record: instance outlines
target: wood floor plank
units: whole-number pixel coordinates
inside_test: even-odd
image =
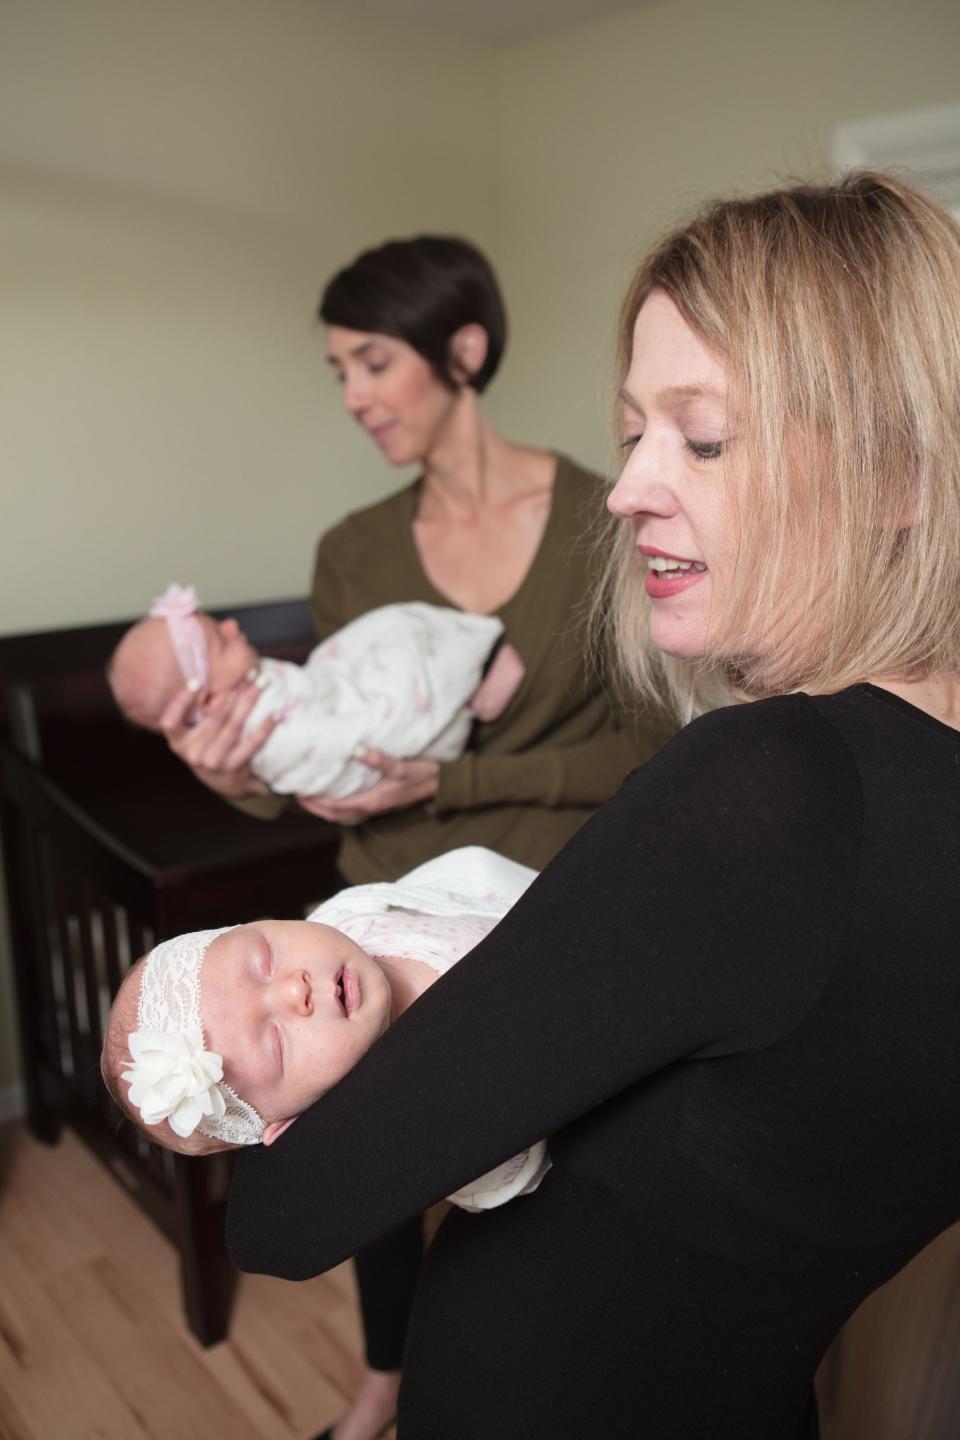
[[[235,1363],[268,1403],[283,1411],[292,1429],[310,1435],[323,1428],[342,1412],[361,1375],[361,1344],[356,1310],[324,1276],[297,1286],[258,1276],[243,1278],[234,1311],[228,1348]],[[318,1324],[329,1327],[317,1332]]]
[[[121,1264],[135,1265],[152,1279],[171,1275],[175,1286],[169,1295],[178,1313],[179,1301],[176,1292],[177,1252],[117,1182],[113,1182],[100,1163],[70,1130],[65,1130],[56,1147],[36,1143],[19,1125],[0,1129],[0,1224],[6,1232],[8,1225],[19,1226],[22,1216],[42,1239],[33,1258],[39,1277],[66,1264],[74,1265],[103,1252],[106,1239]]]
[[[22,1382],[14,1357],[25,1330],[20,1310],[0,1310],[0,1440],[115,1440],[209,1440],[305,1440],[340,1416],[361,1374],[362,1341],[351,1265],[296,1286],[267,1276],[239,1276],[228,1340],[207,1350],[198,1345],[183,1323],[177,1252],[70,1131],[52,1148],[37,1144],[18,1126],[0,1132],[0,1228],[14,1263],[0,1250],[0,1272],[5,1290],[9,1271],[19,1265],[20,1286],[29,1290],[36,1321],[28,1333],[42,1332],[48,1323],[59,1352],[73,1354],[71,1412],[59,1429],[46,1397]],[[92,1396],[76,1383],[77,1371],[91,1375]],[[111,1405],[101,1406],[100,1385],[112,1392]],[[60,1375],[54,1388],[69,1394]]]
[[[4,1394],[0,1391],[3,1401],[0,1411],[0,1440],[32,1440],[33,1431],[27,1419],[19,1413],[9,1394]]]
[[[169,1325],[135,1275],[119,1272],[109,1254],[68,1272],[48,1288],[67,1319],[77,1344],[110,1374],[115,1391],[134,1414],[140,1417],[146,1433],[157,1440],[175,1436],[179,1440],[207,1440],[225,1434],[233,1440],[260,1440],[258,1433],[234,1398],[216,1383],[197,1355],[194,1344],[182,1327]]]
[[[54,1171],[46,1164],[33,1164],[28,1167],[20,1166],[11,1176],[0,1197],[0,1227],[38,1282],[50,1279],[66,1267],[93,1258],[102,1252],[103,1240],[76,1209],[73,1194],[60,1183]]]
[[[29,1440],[155,1440],[117,1387],[112,1359],[102,1366],[70,1324],[57,1301],[0,1233],[0,1275],[4,1276],[0,1304],[0,1411],[28,1427]]]
[[[177,1253],[114,1179],[68,1130],[56,1147],[41,1146],[15,1125],[0,1131],[0,1440],[306,1440],[340,1415],[361,1374],[362,1343],[351,1266],[297,1285],[262,1276],[240,1276],[228,1340],[204,1351],[183,1322]],[[953,1227],[861,1307],[827,1357],[819,1378],[823,1440],[955,1440],[960,1433],[960,1227]]]

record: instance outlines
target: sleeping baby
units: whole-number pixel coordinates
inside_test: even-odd
[[[504,628],[498,618],[415,602],[382,606],[351,622],[314,649],[303,666],[258,656],[234,620],[217,621],[199,609],[193,588],[173,585],[152,605],[149,616],[126,632],[109,662],[108,679],[119,708],[135,724],[156,730],[169,703],[186,684],[206,703],[253,677],[263,692],[243,726],[248,735],[272,715],[281,719],[251,761],[253,772],[277,794],[322,794],[341,799],[372,787],[381,774],[362,763],[364,749],[380,750],[398,759],[420,757],[448,763],[463,754],[474,719],[489,721],[499,717],[521,682],[524,667],[512,645],[501,645],[485,677],[484,667]],[[193,714],[194,724],[203,712],[198,705]]]
[[[310,1105],[347,1073],[389,1024],[494,928],[535,877],[535,872],[481,847],[464,847],[423,864],[397,882],[351,887],[321,904],[307,921],[268,921],[188,934],[163,942],[129,969],[110,1012],[101,1061],[103,1077],[118,1106],[154,1140],[181,1153],[200,1154],[256,1143],[272,1144]],[[550,1166],[545,1143],[540,1141],[449,1197],[457,1206],[474,1211],[488,1210],[535,1189]]]

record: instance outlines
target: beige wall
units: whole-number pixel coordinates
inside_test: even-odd
[[[666,0],[508,51],[501,57],[500,264],[514,327],[511,388],[498,392],[497,415],[508,431],[547,437],[601,466],[609,459],[606,420],[608,367],[616,307],[635,262],[650,237],[709,196],[737,189],[750,190],[827,167],[832,128],[840,121],[942,104],[960,98],[960,5],[951,0]]]
[[[481,122],[493,110],[495,75],[490,51],[408,27],[357,23],[303,0],[37,0],[13,5],[0,2],[0,184],[3,190],[0,348],[4,401],[4,499],[17,518],[0,533],[0,631],[135,614],[172,576],[193,580],[210,603],[303,591],[315,534],[346,508],[382,492],[385,476],[368,444],[344,422],[312,319],[321,280],[365,244],[420,228],[454,229],[494,242],[494,144]]]
[[[0,632],[133,614],[171,578],[196,581],[209,603],[301,592],[317,532],[347,508],[380,494],[395,480],[341,415],[310,318],[320,280],[364,244],[420,229],[456,230],[476,238],[496,259],[508,294],[513,340],[490,410],[509,433],[605,462],[606,386],[614,309],[631,265],[650,234],[707,195],[825,166],[832,126],[840,121],[957,100],[960,9],[950,0],[669,0],[498,53],[403,25],[360,23],[310,0],[0,0],[0,290],[0,393],[4,394],[4,522],[0,529]],[[0,1095],[15,1077],[10,1030],[0,1036]]]

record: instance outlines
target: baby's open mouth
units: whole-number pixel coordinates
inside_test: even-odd
[[[350,968],[344,966],[335,978],[335,993],[344,1015],[348,1018],[358,1007],[361,999],[359,982],[356,975]]]

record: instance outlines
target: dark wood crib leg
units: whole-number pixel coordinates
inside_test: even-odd
[[[227,1256],[224,1239],[225,1200],[213,1197],[212,1189],[223,1173],[223,1157],[197,1158],[176,1156],[175,1192],[184,1303],[189,1327],[202,1345],[209,1346],[225,1338],[227,1333],[236,1273]]]

